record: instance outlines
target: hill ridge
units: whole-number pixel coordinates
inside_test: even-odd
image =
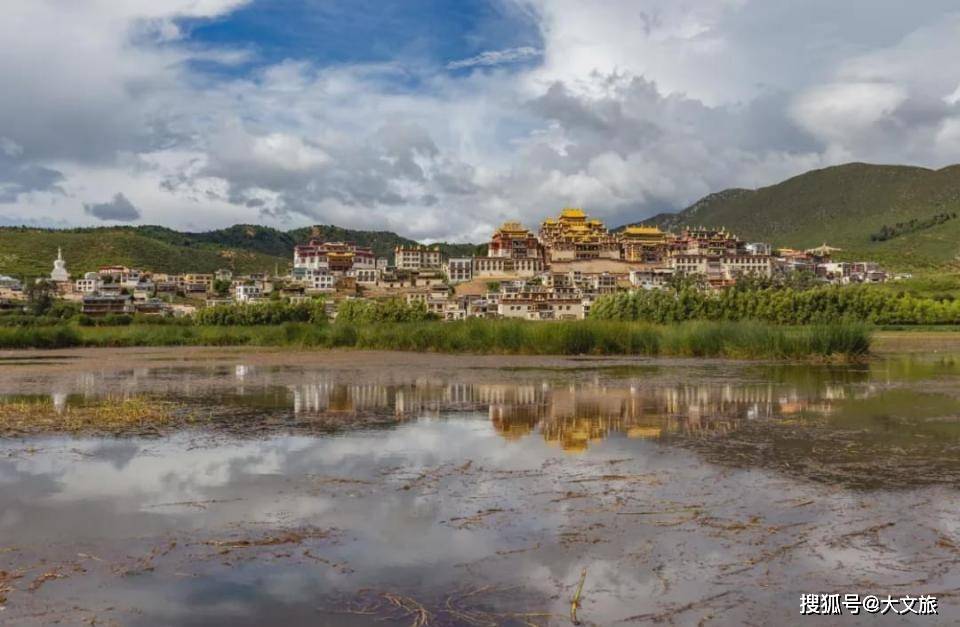
[[[321,224],[284,231],[273,227],[253,224],[236,224],[225,228],[194,232],[180,231],[159,225],[129,225],[59,228],[46,228],[30,226],[0,226],[0,274],[22,277],[42,276],[49,272],[58,249],[62,247],[69,271],[75,275],[106,265],[119,264],[159,272],[212,272],[220,268],[228,268],[238,272],[264,272],[287,268],[292,260],[293,247],[314,237],[331,241],[350,241],[363,246],[370,246],[378,256],[392,257],[394,246],[417,245],[416,241],[389,231],[366,231]],[[477,245],[437,243],[447,255],[472,254]]]
[[[709,194],[677,213],[662,213],[632,224],[654,225],[674,231],[687,226],[725,226],[746,239],[770,242],[775,245],[805,248],[828,242],[844,249],[837,258],[875,260],[897,270],[957,268],[960,257],[960,220],[936,218],[960,212],[960,165],[950,165],[937,169],[915,166],[854,162],[808,171],[775,184],[754,189],[733,188]],[[897,230],[896,225],[913,224],[912,230],[878,242],[873,236]]]

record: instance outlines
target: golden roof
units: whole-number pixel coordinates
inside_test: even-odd
[[[807,254],[822,255],[824,256],[829,255],[834,252],[839,252],[844,249],[828,246],[825,242],[822,246],[814,248],[808,249],[805,251]]]
[[[586,216],[585,212],[581,209],[577,208],[567,208],[562,210],[561,215],[562,218],[585,218]]]
[[[512,221],[503,223],[499,228],[498,231],[502,232],[515,233],[523,233],[525,234],[529,232],[520,222]]]
[[[632,235],[663,235],[663,232],[658,227],[638,226],[629,226],[624,229],[625,234]]]

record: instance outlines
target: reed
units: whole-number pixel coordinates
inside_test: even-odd
[[[332,324],[294,323],[253,326],[187,326],[137,324],[115,327],[64,327],[0,329],[0,348],[55,348],[69,346],[121,347],[130,346],[286,346],[308,348],[337,348],[487,354],[570,355],[627,355],[746,358],[859,358],[870,352],[871,328],[858,322],[792,327],[751,321],[731,322],[689,322],[670,325],[598,320],[535,323],[504,320],[470,320],[447,323],[429,321],[365,324],[340,322]]]

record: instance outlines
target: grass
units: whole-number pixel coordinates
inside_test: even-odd
[[[136,324],[120,327],[48,327],[0,329],[0,348],[55,348],[71,346],[108,347],[152,346],[284,346],[308,348],[341,348],[453,353],[546,355],[628,355],[788,359],[807,358],[858,358],[870,352],[871,332],[866,325],[852,323],[797,327],[780,326],[756,322],[692,322],[672,325],[590,320],[586,321],[532,323],[519,321],[473,320],[449,323],[425,322],[370,324],[366,325],[289,323],[269,326],[179,326]]]

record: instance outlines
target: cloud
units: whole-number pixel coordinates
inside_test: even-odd
[[[494,51],[486,51],[470,58],[449,62],[446,66],[447,70],[452,70],[479,67],[486,67],[530,61],[539,57],[543,51],[526,46]]]
[[[482,240],[499,221],[518,217],[530,226],[566,204],[580,204],[612,224],[634,220],[665,210],[677,210],[707,194],[727,187],[766,185],[807,170],[850,160],[903,162],[936,167],[956,161],[960,139],[960,66],[942,61],[960,56],[960,22],[954,0],[931,0],[910,8],[895,0],[808,0],[609,0],[584,11],[581,0],[495,0],[536,21],[538,47],[505,48],[446,63],[448,70],[497,67],[495,71],[443,71],[443,61],[401,57],[377,63],[323,62],[307,55],[277,63],[248,64],[256,47],[210,45],[193,39],[183,20],[225,16],[245,3],[233,0],[195,0],[65,3],[54,0],[9,0],[1,24],[0,84],[17,98],[0,99],[0,214],[51,223],[83,224],[102,219],[140,219],[131,201],[83,205],[103,190],[119,190],[150,210],[150,219],[179,228],[212,228],[235,222],[262,222],[287,228],[317,222],[397,231],[418,238]],[[210,74],[197,69],[211,63],[230,70]]]
[[[91,204],[84,204],[84,212],[103,221],[112,221],[131,222],[141,218],[141,212],[121,193],[117,193],[110,202]]]
[[[45,191],[55,193],[63,193],[59,185],[64,178],[61,172],[24,160],[24,148],[16,142],[6,137],[0,136],[0,203],[10,203],[15,202],[23,195],[28,193]]]

